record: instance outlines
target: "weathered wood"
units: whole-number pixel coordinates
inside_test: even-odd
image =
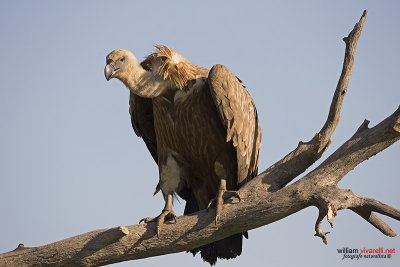
[[[331,104],[328,116],[324,125],[318,133],[308,142],[299,142],[298,147],[288,154],[282,159],[264,171],[261,175],[264,175],[265,185],[264,189],[270,191],[280,189],[290,182],[317,161],[323,154],[331,143],[331,136],[339,122],[340,116],[340,112],[344,97],[347,91],[353,68],[356,48],[357,43],[361,33],[367,14],[367,10],[365,10],[362,15],[359,21],[354,27],[347,37],[343,38],[346,44],[345,55],[341,73]]]
[[[353,66],[355,49],[367,12],[365,12],[350,34],[345,38],[346,50],[342,73],[337,86],[326,123],[310,142],[302,143],[293,151],[244,186],[239,191],[242,201],[238,203],[228,203],[224,205],[218,225],[214,224],[214,212],[202,211],[186,216],[177,217],[177,223],[165,223],[160,238],[157,238],[155,223],[127,226],[97,230],[39,247],[28,248],[20,245],[17,249],[0,255],[0,266],[98,266],[125,261],[184,251],[248,230],[272,223],[310,206],[316,206],[320,211],[315,225],[316,235],[322,238],[324,243],[328,243],[326,233],[321,230],[321,222],[326,215],[331,227],[338,210],[351,209],[387,236],[395,236],[396,232],[374,213],[380,213],[400,221],[400,211],[376,200],[363,197],[355,194],[351,191],[338,188],[337,183],[357,165],[383,150],[400,139],[400,107],[391,115],[373,128],[368,128],[368,121],[364,122],[353,136],[339,148],[319,166],[291,185],[286,185],[304,171],[322,156],[331,141],[331,136],[339,121],[341,105],[348,86]]]

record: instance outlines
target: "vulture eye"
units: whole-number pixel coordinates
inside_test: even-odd
[[[120,60],[122,62],[126,61],[125,60],[125,57],[121,57]]]

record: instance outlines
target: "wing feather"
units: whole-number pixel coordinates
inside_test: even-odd
[[[212,97],[219,113],[222,123],[226,129],[226,142],[232,141],[233,145],[236,149],[237,153],[238,184],[240,185],[244,183],[248,180],[257,175],[258,167],[259,149],[261,145],[261,130],[259,124],[256,108],[254,103],[249,93],[241,83],[241,80],[231,73],[225,66],[216,64],[211,70],[208,77],[208,81]]]
[[[130,92],[129,103],[129,111],[131,119],[131,123],[134,131],[137,136],[142,138],[146,145],[149,151],[156,163],[158,163],[157,146],[154,127],[153,108],[151,99],[143,98],[134,94],[135,93]]]

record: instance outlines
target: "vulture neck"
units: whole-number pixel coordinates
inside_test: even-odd
[[[156,75],[151,71],[147,71],[139,65],[138,66],[132,67],[132,69],[129,73],[131,74],[123,81],[126,86],[135,94],[142,97],[147,98],[154,98],[163,94],[163,93],[167,92],[170,87],[170,82],[163,79],[158,75]]]

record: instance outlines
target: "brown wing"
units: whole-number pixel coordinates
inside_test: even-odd
[[[216,64],[211,70],[208,77],[208,81],[212,97],[216,106],[222,122],[226,129],[226,142],[231,141],[236,149],[238,173],[237,176],[238,180],[237,183],[240,186],[247,181],[257,175],[258,169],[259,151],[261,144],[261,130],[259,124],[256,107],[250,95],[241,83],[239,79],[228,70],[225,66]]]
[[[157,146],[154,127],[153,109],[152,100],[138,96],[131,92],[130,91],[129,106],[129,111],[131,119],[132,126],[137,136],[141,137],[144,141],[148,149],[156,163],[158,163],[157,156]]]

